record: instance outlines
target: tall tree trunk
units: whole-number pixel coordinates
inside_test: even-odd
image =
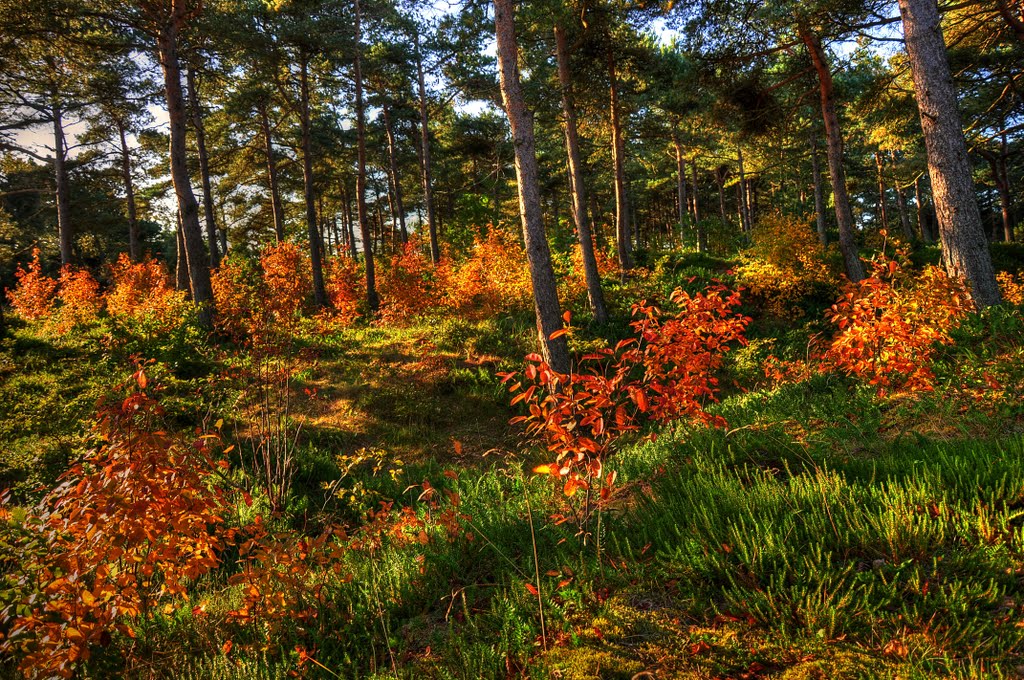
[[[54,143],[54,158],[53,165],[56,199],[58,232],[61,260],[62,265],[72,264],[75,260],[73,246],[73,235],[70,214],[70,197],[69,184],[66,163],[66,142],[63,127],[63,111],[60,104],[54,104],[52,108]]]
[[[725,181],[725,174],[724,167],[720,167],[715,170],[714,174],[717,187],[719,200],[720,216],[723,223],[728,223],[728,219],[726,207],[724,187]]]
[[[432,165],[431,158],[428,107],[419,32],[416,32],[416,51],[417,81],[419,104],[421,143],[421,177],[424,200],[424,208],[426,215],[430,243],[431,261],[436,265],[440,260],[437,223],[433,195]]]
[[[323,274],[322,257],[317,221],[313,169],[310,100],[309,79],[309,56],[303,49],[299,55],[300,63],[300,121],[303,164],[304,195],[314,297],[316,307],[321,309],[329,306],[329,300],[326,291]]]
[[[843,256],[846,274],[850,280],[856,282],[865,278],[865,267],[859,257],[854,235],[854,228],[852,212],[846,186],[846,177],[843,165],[843,144],[840,127],[835,105],[833,80],[827,58],[818,36],[802,23],[798,28],[800,37],[806,46],[818,76],[822,113],[826,136],[826,149],[839,235],[839,246]]]
[[[217,228],[214,213],[208,154],[205,142],[205,129],[200,107],[200,99],[195,78],[194,69],[190,66],[186,71],[186,85],[191,110],[193,127],[195,131],[203,199],[203,205],[210,265],[212,269],[218,266],[220,258],[217,235]]]
[[[177,40],[181,23],[184,19],[185,6],[175,1],[172,18],[163,27],[157,38],[158,54],[163,74],[169,122],[169,138],[170,172],[180,213],[182,235],[193,301],[198,305],[198,322],[205,329],[212,330],[215,311],[210,275],[209,260],[204,247],[197,202],[191,186],[187,164],[186,131],[186,114],[181,79]]]
[[[975,302],[980,308],[998,304],[1001,299],[976,199],[971,169],[955,89],[948,62],[936,0],[899,0],[906,42],[925,141],[933,197],[946,269],[951,276],[964,279],[969,285]]]
[[[390,174],[395,206],[394,207],[399,225],[402,243],[406,243],[409,237],[406,224],[405,213],[400,181],[398,171],[396,140],[388,106],[384,104],[382,112],[388,144]]]
[[[630,233],[629,210],[625,171],[625,143],[622,132],[615,59],[610,39],[606,51],[606,57],[610,86],[610,120],[616,208],[616,237],[618,258],[620,267],[624,272],[633,268],[632,246]]]
[[[924,201],[924,195],[922,187],[922,176],[919,175],[915,180],[915,211],[918,231],[922,240],[929,245],[934,242],[928,226],[928,219],[926,207]]]
[[[889,230],[889,222],[886,197],[886,188],[884,178],[884,162],[880,152],[876,152],[875,155],[877,179],[879,198],[879,218],[882,229]]]
[[[568,346],[564,335],[552,338],[555,333],[563,328],[561,313],[549,248],[544,231],[540,200],[538,170],[535,147],[533,115],[527,108],[522,92],[517,64],[518,54],[514,23],[514,0],[494,0],[498,63],[502,96],[507,114],[514,144],[519,204],[524,239],[531,277],[538,335],[543,357],[552,369],[561,373],[568,373],[570,369]]]
[[[706,227],[702,221],[700,212],[699,199],[698,166],[697,168],[696,157],[691,159],[691,165],[693,181],[693,196],[692,200],[693,208],[693,215],[697,231],[698,253],[706,253],[708,250]]]
[[[673,141],[676,158],[678,216],[679,227],[681,231],[686,221],[689,209],[687,192],[686,171],[686,162],[680,140],[677,134],[673,133]]]
[[[739,190],[740,206],[741,228],[744,233],[749,233],[752,227],[751,223],[750,206],[748,198],[748,189],[743,156],[742,145],[737,145],[737,154],[739,173]]]
[[[278,182],[276,156],[273,145],[272,131],[266,103],[261,103],[259,107],[260,123],[262,132],[267,165],[267,174],[268,184],[271,196],[271,202],[274,222],[275,238],[278,244],[285,239],[284,224],[284,212]]]
[[[187,297],[191,297],[186,248],[181,214],[179,209],[176,213],[176,221],[175,225],[176,237],[175,289],[184,292]]]
[[[816,229],[822,246],[828,246],[828,241],[825,212],[823,178],[822,177],[818,152],[818,140],[817,131],[812,128],[811,137],[811,155]]]
[[[125,126],[119,118],[115,122],[118,131],[120,144],[122,179],[126,195],[126,210],[129,227],[129,256],[133,262],[140,262],[142,254],[132,173],[130,150],[127,143]]]
[[[902,234],[908,243],[913,240],[914,234],[910,223],[909,214],[905,190],[897,184],[895,184],[895,190]]]
[[[376,289],[372,239],[366,202],[366,167],[365,110],[363,94],[361,32],[361,12],[359,0],[355,0],[355,21],[354,25],[355,39],[355,54],[354,67],[357,145],[357,171],[356,194],[357,215],[363,247],[367,302],[372,313],[379,309],[379,297]]]
[[[988,162],[999,197],[1003,240],[1011,243],[1014,239],[1014,229],[1012,209],[1012,200],[1006,160],[1007,156],[1005,137],[1002,148],[1002,153],[998,155],[986,150],[982,150],[982,154]]]
[[[581,250],[589,303],[595,322],[602,325],[607,322],[608,316],[594,250],[594,243],[587,212],[587,192],[584,180],[580,150],[566,35],[561,26],[556,25],[554,29],[559,80],[561,89],[568,163],[572,209]]]

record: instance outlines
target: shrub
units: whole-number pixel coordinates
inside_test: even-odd
[[[27,270],[20,266],[16,272],[17,283],[14,289],[7,291],[7,297],[13,307],[15,314],[27,321],[39,320],[48,318],[53,311],[56,300],[58,281],[45,275],[42,271],[42,267],[39,259],[40,251],[36,247],[33,251],[33,259],[29,262]]]
[[[321,326],[327,329],[334,325],[349,326],[361,316],[361,306],[365,296],[365,282],[361,265],[350,257],[330,257],[325,264],[325,285],[332,309],[320,313],[318,320]]]
[[[555,460],[536,469],[563,481],[564,494],[571,497],[580,489],[589,489],[594,479],[601,480],[603,497],[613,477],[602,476],[603,464],[620,436],[638,430],[647,421],[663,422],[684,419],[721,427],[723,420],[706,412],[705,405],[716,400],[717,384],[714,372],[721,367],[723,357],[733,343],[745,344],[744,331],[750,319],[735,312],[740,302],[739,294],[718,285],[694,296],[677,289],[670,298],[679,310],[669,316],[656,307],[643,302],[633,306],[633,336],[614,346],[581,357],[578,370],[567,375],[554,372],[537,354],[528,355],[524,382],[514,382],[509,389],[515,396],[511,403],[525,402],[529,413],[512,420],[525,425],[527,434],[542,439]],[[506,374],[505,381],[511,381],[516,374]]]
[[[1024,274],[1019,273],[1015,275],[1009,272],[999,272],[996,276],[1004,302],[1013,305],[1024,305]]]
[[[94,322],[98,317],[103,305],[99,284],[87,270],[73,268],[65,264],[60,273],[58,298],[61,304],[54,316],[54,329],[59,333],[65,333],[75,328]]]
[[[191,306],[184,292],[176,290],[162,264],[151,258],[135,264],[123,253],[115,264],[111,266],[112,286],[105,296],[108,314],[117,321],[131,325],[142,334],[147,336],[167,334],[182,324]]]
[[[969,295],[961,284],[952,280],[938,267],[928,266],[916,277],[911,277],[898,262],[879,260],[874,263],[872,275],[860,282],[847,284],[840,299],[826,315],[839,328],[824,355],[825,362],[848,374],[856,376],[877,387],[880,395],[895,391],[929,391],[933,389],[934,376],[931,367],[937,344],[953,342],[950,334],[973,307]]]
[[[247,337],[265,328],[266,324],[266,307],[264,303],[267,292],[261,281],[260,274],[249,260],[229,255],[211,277],[211,284],[217,311],[215,322],[218,331],[238,343],[245,341]]]
[[[381,270],[380,291],[382,302],[380,313],[381,321],[390,324],[404,324],[423,314],[430,308],[436,305],[436,295],[434,289],[432,264],[425,255],[421,244],[418,239],[414,238],[404,245],[401,254],[391,258]]]
[[[263,282],[267,289],[266,308],[268,314],[279,324],[287,328],[294,326],[312,292],[311,267],[308,257],[295,244],[283,242],[264,248],[260,260]]]
[[[438,290],[445,306],[459,313],[481,318],[512,309],[527,309],[532,303],[532,285],[525,253],[516,234],[491,225],[485,236],[477,235],[470,257],[456,264],[451,257],[446,257],[436,271]]]

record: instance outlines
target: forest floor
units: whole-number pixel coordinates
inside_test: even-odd
[[[973,320],[936,360],[939,390],[880,399],[875,388],[832,372],[785,385],[766,382],[761,365],[768,354],[799,356],[821,323],[755,318],[749,346],[732,354],[722,376],[722,400],[709,408],[728,422],[723,429],[674,424],[626,439],[610,462],[620,478],[617,494],[599,517],[579,523],[580,505],[529,470],[546,459],[508,420],[517,413],[497,373],[517,369],[531,347],[532,323],[527,312],[484,321],[432,320],[400,328],[366,326],[296,337],[293,374],[288,390],[290,432],[297,433],[297,471],[282,526],[310,532],[330,522],[344,522],[355,532],[369,512],[387,503],[412,507],[420,536],[351,549],[343,559],[345,578],[329,582],[331,604],[314,620],[242,627],[228,615],[241,596],[229,583],[231,560],[195,587],[190,599],[203,608],[158,617],[135,630],[131,655],[99,649],[80,677],[257,678],[314,677],[377,678],[843,678],[1024,677],[1024,404],[1024,332],[1017,310]],[[57,339],[22,323],[0,342],[0,482],[24,505],[37,501],[64,467],[97,439],[89,428],[96,400],[131,373],[132,343],[111,343],[105,327]],[[147,374],[165,387],[161,397],[169,427],[187,430],[222,418],[242,422],[238,385],[221,378],[228,369],[255,359],[190,341],[149,346]],[[978,366],[999,371],[1009,397],[980,403],[961,387]],[[452,498],[463,523],[456,536],[431,521],[442,510],[421,503],[430,487]],[[574,342],[584,347],[601,337],[582,328]]]

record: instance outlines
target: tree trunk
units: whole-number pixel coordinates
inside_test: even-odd
[[[750,205],[748,199],[748,190],[742,148],[739,144],[737,147],[737,153],[739,173],[739,190],[740,206],[741,228],[744,233],[749,233],[751,229]]]
[[[303,49],[300,54],[300,121],[303,164],[304,196],[314,297],[316,307],[322,309],[329,306],[323,275],[322,258],[317,220],[313,171],[310,104],[309,79],[309,57]]]
[[[686,185],[686,174],[685,159],[680,141],[677,134],[673,134],[673,141],[676,158],[677,184],[678,219],[681,230],[686,221],[689,209]]]
[[[889,230],[889,223],[886,196],[886,188],[884,180],[884,163],[880,152],[875,152],[876,169],[879,199],[879,218],[882,229]]]
[[[808,49],[818,76],[822,113],[826,136],[826,149],[839,235],[839,246],[844,259],[846,275],[851,281],[856,282],[865,278],[865,269],[859,257],[855,240],[853,218],[846,186],[846,178],[843,163],[843,142],[835,105],[833,81],[826,55],[818,37],[805,25],[800,25],[798,29],[800,37]]]
[[[62,265],[72,264],[74,260],[72,225],[70,215],[70,195],[68,178],[66,166],[66,142],[63,127],[63,110],[59,104],[54,104],[52,110],[54,141],[54,158],[53,165],[56,197],[57,219],[60,252]]]
[[[936,0],[899,0],[906,42],[925,141],[933,197],[946,269],[951,276],[964,279],[970,287],[975,303],[981,308],[1000,303],[1000,295],[976,199],[970,164],[953,81],[949,67]]]
[[[714,171],[714,174],[719,198],[720,216],[723,223],[728,223],[728,218],[726,209],[725,194],[724,190],[725,176],[724,168],[720,167]]]
[[[268,185],[270,190],[276,243],[280,243],[285,239],[284,222],[284,212],[278,184],[276,156],[273,147],[272,132],[266,104],[262,102],[259,106],[260,123],[263,135],[264,146],[267,163],[267,173]]]
[[[205,142],[205,130],[199,103],[200,99],[197,87],[193,68],[189,67],[186,71],[186,84],[196,138],[200,174],[203,197],[203,204],[210,265],[212,269],[218,266],[220,260],[217,236],[217,229],[214,214],[208,155]]]
[[[363,247],[367,302],[372,313],[379,309],[379,299],[376,288],[372,238],[366,204],[366,161],[365,128],[365,108],[363,96],[361,40],[361,12],[359,0],[355,0],[354,6],[355,12],[354,30],[355,34],[355,52],[354,69],[357,143],[357,170],[356,197],[357,215]]]
[[[610,86],[610,120],[616,206],[616,234],[617,250],[620,268],[625,272],[633,268],[632,246],[630,232],[628,199],[625,172],[625,144],[622,132],[615,61],[613,49],[609,40],[606,57]]]
[[[127,143],[124,123],[119,119],[114,122],[118,131],[121,150],[121,161],[122,179],[126,195],[126,210],[129,227],[129,255],[132,261],[137,263],[141,260],[142,254],[132,173],[130,151]]]
[[[191,297],[189,274],[185,241],[180,210],[176,212],[176,222],[175,226],[176,236],[175,290],[185,292],[187,297]]]
[[[602,325],[607,322],[608,316],[594,250],[594,243],[587,212],[587,193],[583,174],[575,108],[573,98],[572,84],[566,35],[561,26],[556,25],[554,30],[559,81],[561,89],[570,185],[572,210],[580,245],[589,303],[595,322]]]
[[[570,369],[569,353],[565,336],[550,337],[563,328],[556,283],[543,224],[539,191],[538,168],[535,147],[533,115],[527,108],[522,92],[517,64],[518,54],[514,23],[514,0],[494,0],[498,63],[502,96],[509,121],[514,146],[519,204],[524,239],[531,277],[540,346],[545,360],[555,372],[568,373]]]
[[[198,317],[199,324],[205,329],[212,330],[215,310],[210,277],[209,260],[204,247],[197,202],[191,186],[187,164],[186,131],[186,110],[181,85],[180,65],[177,42],[182,10],[175,2],[174,16],[163,28],[157,38],[158,55],[163,74],[169,122],[169,138],[170,172],[177,199],[181,222],[182,244],[186,256],[192,299],[199,306]]]
[[[395,136],[388,106],[385,104],[382,111],[388,145],[390,172],[394,202],[394,207],[399,225],[402,243],[407,243],[409,237],[407,229],[401,188],[398,171],[397,153]]]
[[[821,243],[824,248],[828,245],[828,240],[825,213],[823,181],[818,153],[818,142],[817,131],[812,129],[811,136],[811,155],[816,229]]]
[[[693,195],[692,199],[694,219],[697,231],[698,253],[706,253],[708,250],[706,228],[701,219],[699,203],[698,169],[695,157],[691,159],[691,165],[693,181]]]
[[[430,244],[431,260],[436,265],[440,259],[437,224],[433,196],[432,166],[431,159],[428,110],[419,33],[416,33],[416,55],[417,79],[420,119],[421,147],[421,176],[424,201],[424,208],[426,215]]]
[[[905,190],[897,184],[895,188],[898,209],[902,233],[908,243],[913,240],[914,234],[910,223],[909,214]]]

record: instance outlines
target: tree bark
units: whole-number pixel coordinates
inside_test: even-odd
[[[625,172],[625,143],[622,132],[615,59],[613,49],[609,40],[606,57],[610,86],[610,121],[616,207],[616,243],[620,268],[625,272],[633,268],[632,247],[630,229],[628,199]]]
[[[966,280],[975,302],[981,308],[1000,303],[1001,298],[977,202],[955,89],[949,66],[936,0],[899,0],[904,32],[927,151],[929,172],[945,266],[950,276]]]
[[[744,233],[749,233],[752,227],[751,222],[750,206],[748,198],[748,189],[742,150],[742,145],[737,145],[737,153],[739,173],[739,190],[740,206],[741,228]]]
[[[822,177],[818,152],[818,138],[816,129],[811,131],[811,157],[816,229],[822,246],[827,248],[828,240],[825,212],[823,178]]]
[[[927,222],[927,212],[925,208],[922,186],[922,177],[918,176],[915,180],[914,186],[915,188],[915,211],[918,231],[922,240],[928,244],[934,243],[930,234]]]
[[[205,140],[205,130],[200,107],[200,100],[193,67],[189,67],[186,71],[186,86],[191,110],[193,127],[195,131],[203,199],[203,203],[209,258],[211,268],[217,268],[220,259],[217,236],[217,228],[214,214],[208,155]]]
[[[176,222],[175,226],[176,238],[175,289],[186,293],[187,298],[191,296],[185,241],[180,210],[176,212]]]
[[[889,222],[886,197],[886,188],[884,178],[884,163],[880,152],[875,152],[876,169],[879,199],[879,218],[882,229],[889,230]]]
[[[284,212],[278,182],[276,157],[273,145],[272,131],[266,103],[261,103],[259,107],[260,123],[262,131],[267,165],[267,178],[270,192],[276,242],[280,243],[285,240],[284,223]]]
[[[354,24],[355,38],[355,54],[354,67],[357,145],[357,168],[356,197],[357,215],[363,247],[367,302],[372,313],[379,309],[379,298],[376,288],[372,237],[366,203],[366,157],[365,134],[365,106],[363,96],[361,40],[361,12],[359,0],[354,0],[355,20]]]
[[[561,89],[568,163],[572,209],[581,250],[584,271],[590,307],[596,324],[604,324],[609,319],[603,293],[594,248],[594,243],[587,212],[587,192],[583,174],[574,101],[566,35],[561,26],[556,25],[554,29],[559,80]]]
[[[853,218],[846,186],[846,177],[843,165],[843,144],[840,127],[835,105],[833,80],[825,52],[817,35],[802,23],[798,28],[800,37],[806,46],[818,76],[822,114],[826,135],[826,148],[839,234],[839,246],[843,256],[846,274],[851,281],[856,282],[865,278],[865,268],[859,257],[855,240]]]
[[[66,165],[66,142],[63,127],[63,110],[59,104],[54,104],[52,110],[54,142],[54,158],[53,165],[55,186],[59,245],[62,265],[72,264],[74,259],[72,223],[70,216],[70,197],[69,184]]]
[[[673,142],[676,158],[677,189],[678,211],[678,219],[681,231],[686,222],[686,218],[689,210],[686,183],[686,174],[685,159],[681,143],[677,134],[673,133]]]
[[[384,104],[382,112],[388,144],[390,175],[397,219],[403,244],[408,242],[409,235],[407,230],[403,200],[398,171],[396,140],[388,106]]]
[[[417,79],[420,119],[421,147],[421,177],[424,200],[424,208],[426,215],[429,236],[431,257],[433,264],[438,264],[440,256],[436,215],[433,197],[432,163],[431,158],[428,107],[419,32],[416,36],[416,53]]]
[[[129,256],[132,262],[140,262],[142,254],[133,181],[130,151],[127,142],[124,123],[119,119],[114,120],[119,135],[121,162],[122,180],[126,195],[126,214],[129,225],[128,233],[129,239]]]
[[[556,283],[544,229],[539,192],[538,167],[535,146],[533,115],[527,108],[522,92],[517,64],[518,54],[514,23],[514,0],[494,0],[498,63],[502,96],[509,122],[514,145],[519,205],[524,239],[531,277],[538,335],[543,357],[552,369],[561,373],[568,373],[570,369],[568,346],[564,335],[552,338],[555,333],[563,328]]]
[[[706,253],[708,249],[706,228],[701,219],[699,203],[698,169],[695,157],[691,159],[691,165],[693,181],[693,196],[692,200],[693,208],[693,215],[697,231],[698,253]]]
[[[322,309],[329,306],[323,275],[322,258],[316,212],[312,154],[309,78],[309,56],[304,49],[300,51],[300,121],[303,164],[304,196],[314,296],[315,306]]]
[[[197,202],[191,186],[187,165],[186,132],[186,113],[181,84],[181,75],[177,40],[186,9],[183,3],[174,2],[170,20],[163,26],[157,37],[158,54],[164,78],[165,96],[168,111],[170,139],[169,149],[171,178],[176,193],[181,222],[182,244],[186,257],[192,298],[198,307],[198,322],[204,329],[212,330],[215,310],[210,277],[209,260],[204,247]]]

